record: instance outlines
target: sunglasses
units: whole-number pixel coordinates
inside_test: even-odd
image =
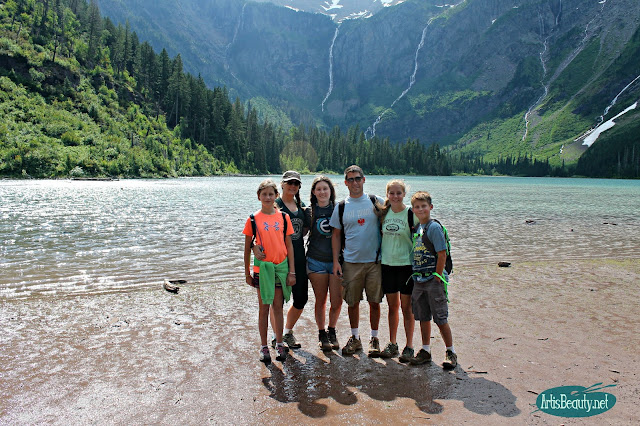
[[[359,176],[357,177],[346,178],[346,181],[349,183],[357,182],[361,182],[363,178],[364,177]]]
[[[287,181],[286,184],[294,186],[301,186],[301,182],[293,180],[289,181]]]

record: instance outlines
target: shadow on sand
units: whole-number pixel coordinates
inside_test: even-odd
[[[444,371],[440,365],[433,363],[421,366],[412,366],[399,363],[396,359],[383,360],[369,358],[362,352],[353,357],[343,357],[335,352],[331,353],[324,359],[304,350],[297,350],[283,363],[276,362],[266,365],[272,375],[262,379],[264,385],[270,393],[270,397],[282,403],[297,403],[300,411],[305,415],[312,418],[323,418],[327,412],[327,406],[317,400],[330,398],[343,405],[352,405],[358,403],[357,392],[361,392],[378,401],[391,401],[397,398],[411,398],[422,412],[430,414],[442,414],[443,406],[433,400],[454,399],[461,400],[467,409],[477,414],[488,415],[495,413],[504,417],[515,417],[521,412],[516,406],[516,398],[505,386],[482,377],[471,376],[459,366],[454,371]]]

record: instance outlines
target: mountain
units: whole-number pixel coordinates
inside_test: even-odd
[[[129,22],[131,27],[158,49],[165,47],[171,54],[181,52],[187,70],[201,75],[208,84],[223,85],[259,107],[263,116],[282,117],[284,112],[291,122],[346,127],[358,123],[368,136],[387,137],[395,141],[418,137],[422,143],[450,144],[456,151],[494,161],[504,155],[532,154],[539,158],[549,158],[552,163],[573,162],[585,151],[581,136],[605,118],[610,118],[640,98],[639,80],[627,87],[640,73],[639,30],[640,2],[633,0],[470,0],[449,4],[439,0],[408,0],[404,2],[346,1],[325,2],[282,0],[256,3],[227,0],[98,0],[101,10],[117,22]],[[367,9],[367,19],[333,19],[318,12],[344,11],[343,17]],[[620,120],[619,127],[637,121],[638,110],[631,110]]]
[[[335,22],[340,22],[346,19],[352,19],[369,18],[385,7],[390,7],[404,2],[406,0],[302,0],[256,0],[259,2],[268,2],[277,5],[289,8],[293,10],[324,14],[330,16]]]

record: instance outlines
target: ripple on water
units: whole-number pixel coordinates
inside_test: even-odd
[[[243,238],[241,232],[248,215],[259,208],[255,191],[263,176],[164,180],[128,180],[109,182],[63,181],[0,181],[0,233],[3,237],[0,247],[0,297],[12,298],[40,294],[98,293],[159,285],[167,277],[186,279],[190,282],[211,284],[211,288],[224,289],[231,283],[243,283]],[[408,196],[418,190],[429,190],[434,200],[433,215],[446,225],[451,236],[455,265],[494,263],[501,260],[516,261],[597,258],[604,256],[640,257],[640,223],[636,214],[640,209],[640,182],[594,180],[450,177],[403,177],[409,186]],[[389,177],[368,176],[365,190],[382,195]],[[339,200],[347,194],[341,176],[333,176]],[[303,176],[302,198],[306,199],[313,176]],[[596,209],[594,200],[608,200]],[[232,297],[225,290],[222,297]]]

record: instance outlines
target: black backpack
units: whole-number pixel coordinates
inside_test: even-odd
[[[445,270],[447,274],[451,274],[453,270],[453,266],[452,262],[450,241],[448,232],[445,226],[444,226],[436,219],[431,219],[428,223],[422,236],[422,240],[425,246],[429,251],[437,256],[434,246],[427,236],[427,231],[432,221],[438,223],[442,228],[444,234],[446,245],[446,255]]]

